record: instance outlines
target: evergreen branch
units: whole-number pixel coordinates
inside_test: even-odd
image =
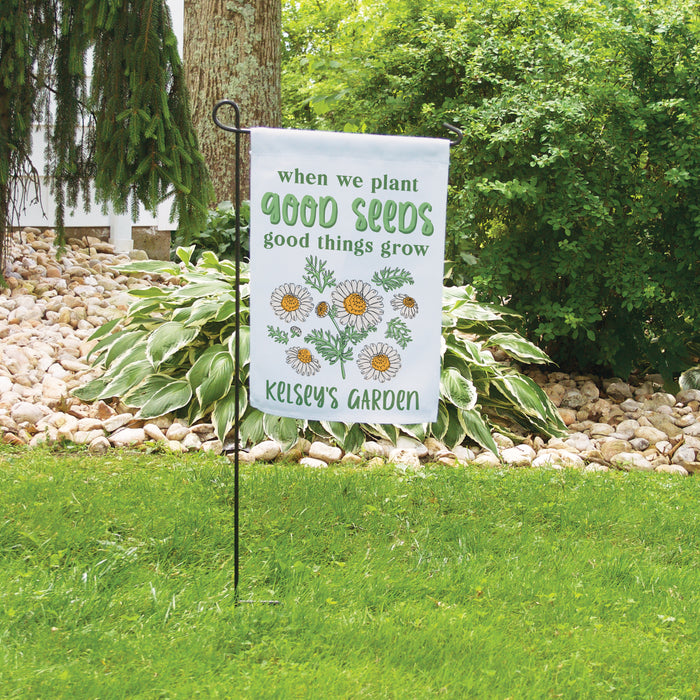
[[[306,274],[303,278],[308,285],[321,293],[328,287],[336,286],[337,282],[334,278],[334,271],[326,269],[327,261],[323,260],[314,256],[307,256],[305,270]]]
[[[279,328],[276,328],[271,325],[268,325],[268,336],[275,342],[286,345],[289,341],[289,337],[287,332]]]
[[[35,73],[30,71],[29,76],[35,83],[37,87],[47,91],[58,98],[59,94],[55,87],[41,76]],[[88,103],[79,97],[76,97],[76,104],[85,112],[90,114],[95,120],[97,115],[95,111],[91,109]]]
[[[396,317],[388,321],[385,337],[394,340],[400,345],[402,349],[405,349],[412,340],[411,334],[409,329],[405,322],[398,317]]]
[[[404,285],[410,285],[414,284],[414,280],[409,271],[401,268],[391,268],[387,267],[375,273],[372,279],[374,284],[382,288],[387,292],[398,289]]]

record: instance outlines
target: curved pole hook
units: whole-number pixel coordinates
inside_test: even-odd
[[[212,118],[216,126],[226,131],[236,133],[249,133],[249,131],[240,127],[240,110],[238,105],[235,101],[228,99],[224,99],[219,101],[214,105],[212,113]],[[235,117],[234,125],[226,124],[220,121],[218,117],[218,112],[221,107],[226,105],[233,108]]]
[[[451,148],[460,144],[463,138],[464,134],[462,130],[455,126],[448,123],[449,122],[444,122],[443,125],[445,128],[456,134],[456,139],[450,141]]]

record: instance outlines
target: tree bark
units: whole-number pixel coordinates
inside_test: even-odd
[[[206,161],[216,193],[217,201],[233,200],[235,183],[235,136],[214,126],[211,115],[214,104],[221,99],[232,99],[240,105],[241,127],[261,126],[278,127],[281,121],[281,0],[184,0],[184,36],[183,57],[187,83],[190,95],[192,116],[200,147]],[[241,190],[244,200],[249,196],[249,142],[244,135],[241,139]],[[219,113],[221,121],[233,124],[234,118],[233,110],[222,109]]]

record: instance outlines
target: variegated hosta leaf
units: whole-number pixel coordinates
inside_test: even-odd
[[[215,319],[218,323],[229,319],[235,317],[236,308],[235,301],[235,294],[231,294],[222,297],[219,301],[219,308]]]
[[[519,335],[515,333],[496,333],[488,338],[488,340],[484,343],[485,347],[500,347],[509,355],[522,362],[528,363],[547,364],[552,363],[547,354],[534,344]]]
[[[215,254],[211,251],[203,251],[201,257],[201,266],[219,271],[221,266],[219,261]]]
[[[98,340],[106,336],[111,333],[111,332],[122,319],[117,318],[105,323],[101,326],[96,329],[92,334],[89,339],[90,341],[94,340]],[[89,359],[95,351],[95,346],[88,354],[87,357]]]
[[[501,314],[483,305],[472,302],[464,302],[449,309],[448,313],[457,318],[472,321],[499,321],[503,318]]]
[[[72,394],[82,401],[89,402],[95,401],[104,389],[108,382],[103,378],[98,378],[92,380],[82,387],[77,388],[73,390]]]
[[[509,374],[493,377],[493,386],[503,394],[523,412],[553,423],[565,432],[566,428],[556,408],[541,388],[531,378],[517,374]]]
[[[187,372],[186,376],[194,390],[203,382],[209,374],[212,362],[218,354],[228,352],[226,346],[220,344],[216,344],[208,347],[202,351]]]
[[[224,274],[228,275],[231,280],[235,279],[236,270],[234,262],[227,260],[221,260],[218,269]],[[239,274],[241,282],[249,281],[248,265],[244,264],[241,264]]]
[[[196,339],[200,332],[199,327],[188,327],[181,323],[173,321],[169,321],[162,324],[152,332],[148,338],[147,345],[147,352],[149,361],[157,368],[166,360],[178,351]]]
[[[140,299],[130,305],[128,313],[129,323],[129,327],[138,324],[145,324],[152,323],[154,316],[163,312],[165,307],[165,313],[168,313],[169,307],[164,304],[167,298],[159,297],[155,298],[146,298]]]
[[[159,287],[148,287],[146,288],[139,288],[131,289],[128,293],[132,296],[140,298],[147,298],[164,297],[168,295],[167,291]]]
[[[251,444],[252,445],[260,443],[265,439],[264,420],[264,413],[252,407],[241,423],[239,431],[240,439],[243,445]]]
[[[198,299],[192,306],[189,315],[183,322],[189,325],[203,325],[208,322],[214,320],[219,312],[220,306],[219,301],[215,299]]]
[[[115,343],[120,343],[120,347],[130,347],[129,342],[122,340],[126,334],[130,333],[132,338],[136,334],[143,331],[126,330],[122,330],[108,335],[104,334],[98,341],[88,354],[88,359],[93,359],[94,363],[104,364],[109,350]],[[96,339],[95,334],[90,337],[90,340]]]
[[[226,436],[235,423],[236,412],[235,393],[234,389],[230,389],[229,393],[216,403],[212,412],[212,420],[218,439],[223,442]],[[242,385],[239,389],[239,418],[244,415],[247,407],[247,392]],[[239,429],[239,436],[242,429],[242,425]]]
[[[321,421],[321,424],[326,431],[341,445],[344,441],[346,437],[350,427],[346,424],[341,422],[327,421]]]
[[[177,257],[186,265],[190,265],[191,259],[195,249],[195,244],[187,247],[181,246],[177,247],[176,252]]]
[[[179,289],[178,296],[184,299],[191,298],[199,298],[219,295],[230,291],[230,284],[224,281],[216,279],[206,279],[203,281],[195,282]]]
[[[700,389],[700,367],[694,367],[682,373],[679,378],[679,385],[682,390]]]
[[[173,382],[173,377],[163,374],[153,374],[145,379],[144,382],[134,388],[123,397],[124,403],[128,406],[140,408],[157,392],[166,387]]]
[[[364,428],[369,434],[378,439],[383,439],[388,440],[395,444],[399,433],[397,426],[382,424],[365,424]]]
[[[104,363],[106,367],[110,367],[114,361],[118,361],[124,354],[136,346],[146,341],[148,335],[147,331],[140,330],[122,332],[109,347],[104,357]]]
[[[469,410],[475,406],[477,402],[477,392],[472,382],[461,375],[454,369],[446,369],[441,374],[441,392],[444,398],[451,402],[453,405],[462,410]]]
[[[468,437],[478,444],[485,448],[498,455],[497,445],[494,441],[489,427],[479,411],[474,408],[470,410],[462,412],[461,417],[463,423]]]
[[[205,410],[220,399],[228,394],[232,384],[234,376],[234,361],[230,354],[226,351],[213,355],[208,375],[196,388],[196,395],[201,405]]]
[[[446,445],[451,448],[463,442],[467,434],[467,428],[462,418],[464,411],[457,409],[453,404],[448,407],[449,419],[447,429],[443,438]]]
[[[399,426],[402,432],[406,433],[409,436],[419,441],[419,442],[423,442],[427,436],[428,432],[429,424],[412,424],[408,425],[403,425]]]
[[[153,374],[153,368],[148,360],[143,359],[137,362],[129,363],[125,364],[120,371],[105,387],[96,398],[99,399],[105,399],[113,397],[122,397],[148,377]]]
[[[299,434],[299,426],[296,419],[268,414],[264,414],[263,425],[265,433],[270,439],[275,440],[281,444],[283,450],[289,449],[297,442]]]
[[[353,424],[348,431],[342,444],[340,445],[345,452],[358,453],[362,447],[365,441],[365,435],[359,424]]]
[[[179,380],[170,382],[154,393],[143,405],[136,416],[143,419],[154,418],[169,413],[185,406],[189,403],[192,397],[192,391],[189,383],[185,380]]]
[[[128,348],[123,354],[110,363],[109,368],[105,371],[104,378],[111,381],[120,374],[125,367],[131,364],[137,363],[147,359],[145,342],[141,342]]]
[[[497,364],[492,355],[488,352],[482,349],[482,344],[465,337],[457,332],[450,332],[446,338],[447,350],[454,353],[466,362],[468,367],[475,365],[482,367],[495,367]]]
[[[345,452],[358,452],[364,443],[365,436],[360,426],[356,424],[351,425],[340,422],[321,421],[320,424],[324,432],[328,434]],[[322,434],[318,437],[324,437]]]
[[[443,287],[442,299],[443,307],[448,307],[457,303],[461,303],[475,299],[475,289],[469,285],[464,286],[448,287]]]
[[[171,262],[158,260],[145,260],[141,261],[136,261],[117,266],[113,269],[123,273],[138,273],[157,274],[170,274],[174,275],[178,274],[180,270],[177,264]]]
[[[447,407],[441,398],[438,405],[438,416],[436,422],[430,424],[430,429],[431,433],[436,439],[441,440],[443,439],[447,431],[449,423],[449,413]]]
[[[310,420],[308,422],[308,427],[312,434],[322,439],[331,439],[332,437],[324,427],[320,421]]]
[[[240,339],[239,343],[240,363],[241,367],[249,364],[250,358],[250,330],[249,326],[243,325],[240,328]],[[235,342],[236,334],[234,330],[229,337],[228,347],[230,353],[233,357],[235,354]]]

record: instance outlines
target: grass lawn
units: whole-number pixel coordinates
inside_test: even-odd
[[[233,477],[228,461],[209,456],[119,453],[97,458],[82,452],[61,454],[0,448],[0,697],[5,698],[602,698],[700,698],[700,480],[665,475],[428,467],[422,473],[346,468],[314,470],[293,465],[241,468],[241,599],[280,600],[280,605],[233,603]]]

